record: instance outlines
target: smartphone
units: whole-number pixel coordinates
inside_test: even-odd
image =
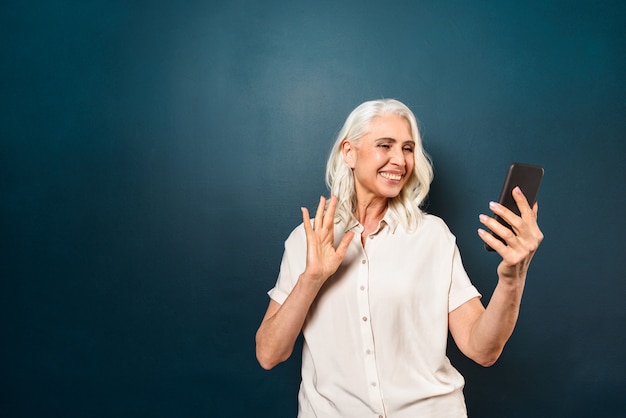
[[[520,212],[512,195],[512,190],[518,185],[529,202],[530,207],[534,205],[544,173],[544,169],[539,166],[520,163],[512,163],[508,169],[498,202],[509,209],[520,217]],[[503,219],[496,215],[495,219],[510,229],[513,228]],[[494,251],[491,247],[485,244],[486,251]],[[504,242],[504,240],[491,231],[493,236]]]

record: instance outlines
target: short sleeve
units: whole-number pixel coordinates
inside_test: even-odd
[[[293,231],[285,242],[285,246],[283,256],[281,262],[279,274],[275,286],[267,292],[271,299],[282,305],[293,289],[300,275],[304,271],[306,264],[306,241],[303,226],[301,225]]]
[[[451,312],[459,307],[471,299],[477,297],[481,297],[481,295],[478,291],[472,284],[463,266],[459,250],[455,244],[452,261],[452,275],[449,296],[449,312]]]

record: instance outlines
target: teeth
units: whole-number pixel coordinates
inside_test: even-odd
[[[381,172],[380,175],[385,178],[388,179],[395,180],[399,180],[403,177],[402,176],[398,174],[394,174],[383,172]]]

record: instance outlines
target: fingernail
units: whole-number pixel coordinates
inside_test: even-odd
[[[489,206],[492,210],[493,209],[497,208],[498,204],[495,202],[491,201],[489,204]]]
[[[486,221],[487,217],[486,215],[482,214],[479,215],[479,220],[482,222]]]

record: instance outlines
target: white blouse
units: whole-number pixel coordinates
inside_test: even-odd
[[[341,267],[324,285],[310,309],[303,328],[302,379],[299,395],[299,417],[373,417],[466,417],[466,409],[463,394],[464,379],[450,363],[446,355],[448,331],[448,313],[474,297],[481,297],[465,272],[454,237],[442,220],[432,215],[426,215],[415,230],[408,232],[388,210],[377,231],[367,237],[365,248],[361,244],[362,226],[358,223],[350,228],[355,234]],[[268,292],[272,299],[283,304],[306,265],[306,241],[304,229],[301,224],[291,234],[285,243],[285,249],[276,286]],[[337,245],[345,231],[341,226],[335,224],[335,240]]]

